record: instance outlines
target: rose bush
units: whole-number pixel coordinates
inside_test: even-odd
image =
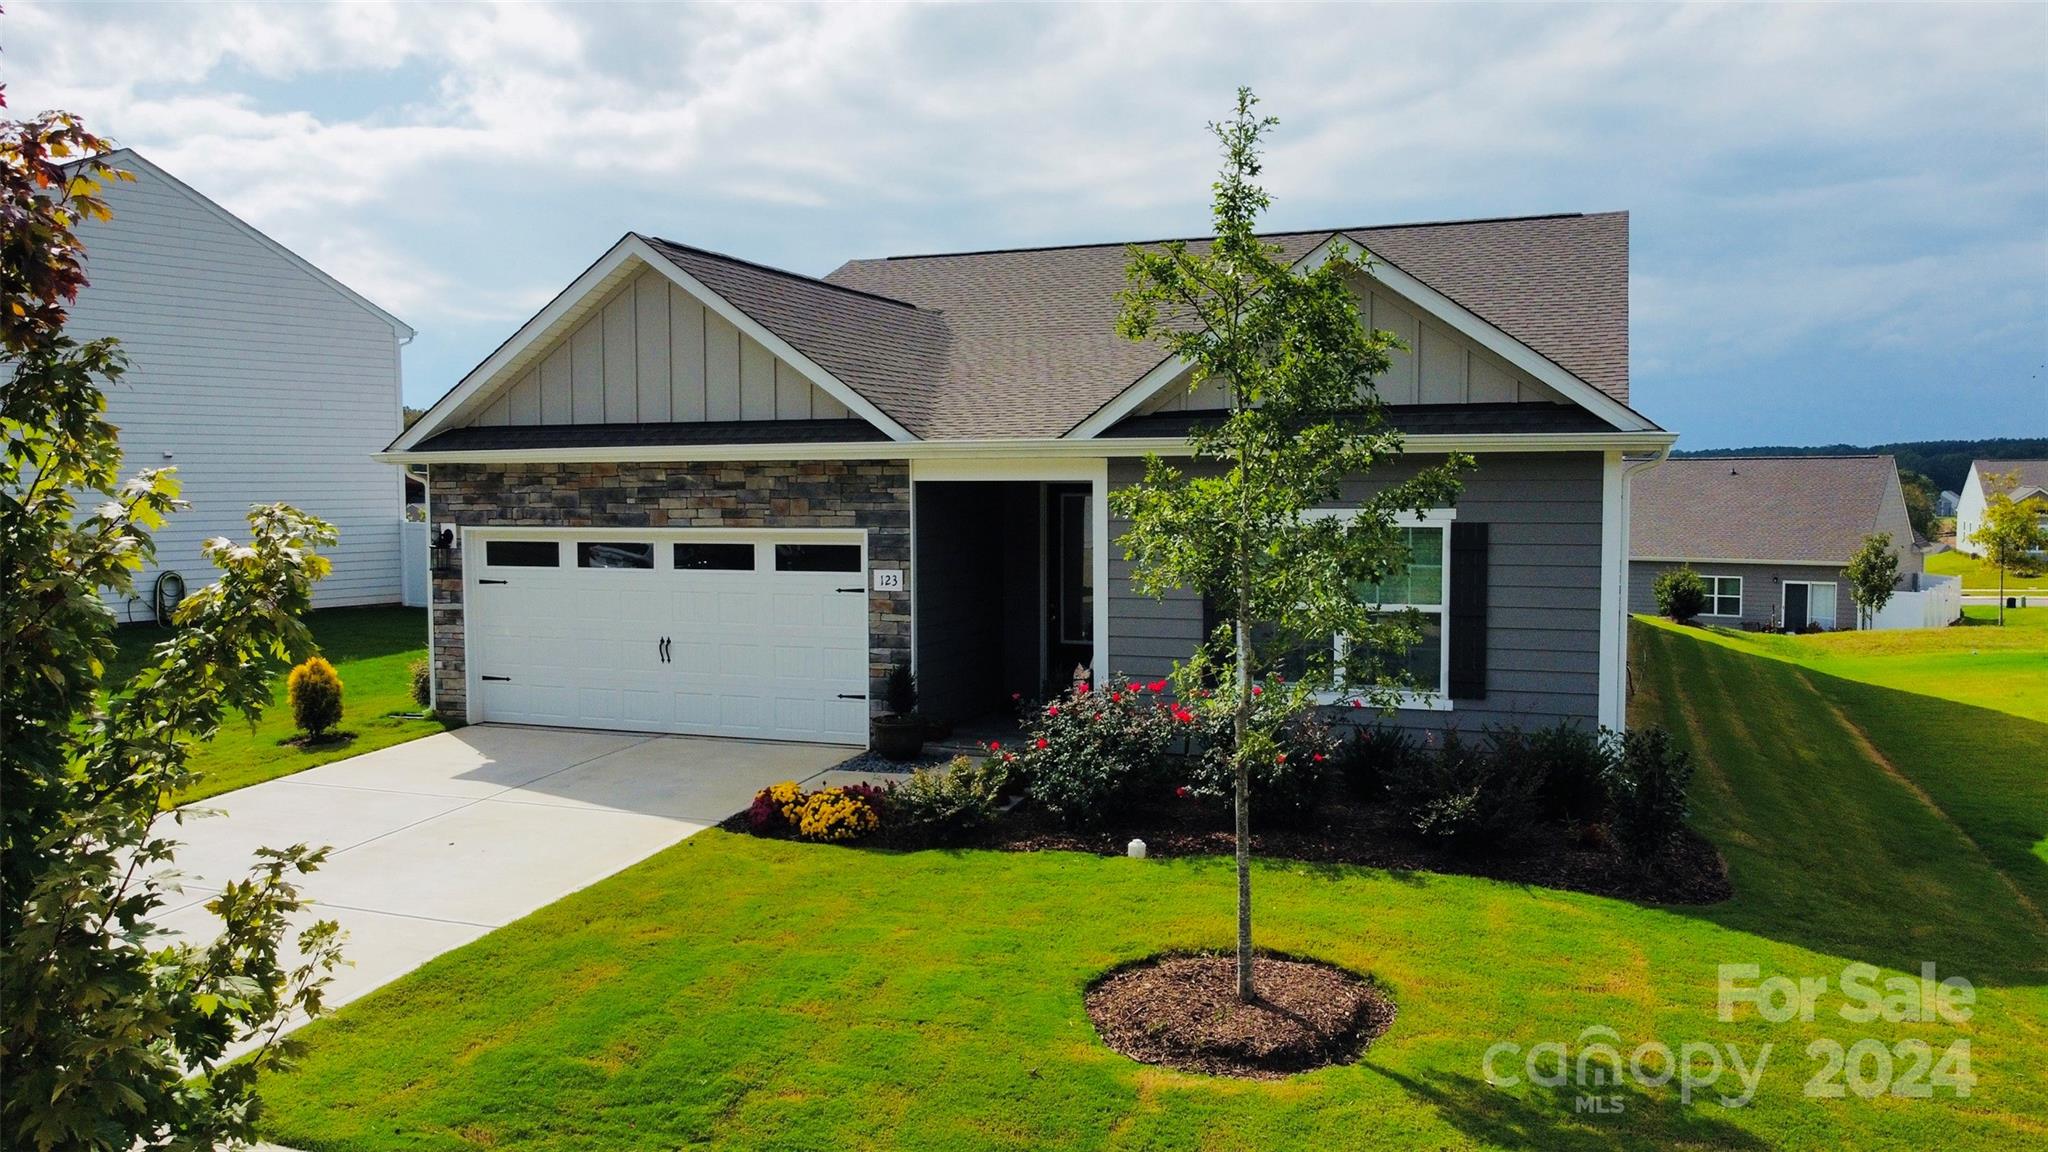
[[[1138,683],[1116,677],[1098,688],[1084,682],[1027,715],[1028,742],[1014,755],[1030,796],[1069,827],[1094,827],[1127,814],[1135,804],[1146,797],[1163,797],[1170,789],[1167,755],[1177,738],[1191,733],[1194,716],[1166,697],[1167,682]]]

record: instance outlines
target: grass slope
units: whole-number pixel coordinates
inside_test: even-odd
[[[1958,551],[1931,554],[1925,558],[1925,568],[1930,574],[1961,576],[1965,592],[1992,594],[1999,589],[1998,569],[1978,558]],[[2031,575],[2022,575],[2008,571],[2005,577],[2006,592],[2048,591],[2048,572]]]
[[[410,664],[425,654],[426,610],[394,607],[328,608],[311,614],[307,621],[323,654],[334,664],[345,686],[342,731],[354,734],[352,738],[305,749],[287,742],[296,732],[285,698],[283,669],[277,676],[273,705],[253,726],[231,717],[213,741],[196,749],[190,765],[201,774],[195,784],[172,798],[181,804],[445,730],[440,720],[405,718],[396,714],[418,710],[410,695]],[[152,624],[122,628],[117,634],[119,653],[109,669],[108,682],[121,683],[138,668],[167,634]]]
[[[2048,724],[2048,607],[2006,610],[2006,626],[1996,627],[1996,606],[1965,606],[1966,624],[1943,629],[1838,632],[1812,635],[1785,635],[1713,629],[1693,633],[1743,652],[1794,662],[1828,675],[2008,713]]]
[[[878,853],[705,833],[449,955],[302,1032],[310,1048],[300,1070],[265,1081],[269,1136],[309,1150],[787,1148],[1502,1148],[1594,1152],[1662,1148],[2011,1148],[2048,1143],[2048,926],[2024,902],[2010,849],[2045,813],[1998,735],[1981,748],[1925,743],[1867,711],[1898,708],[1897,693],[1734,650],[1692,631],[1638,627],[1636,722],[1666,724],[1703,754],[1698,819],[1727,853],[1739,896],[1712,909],[1661,908],[1459,877],[1261,862],[1254,883],[1261,943],[1373,973],[1401,1006],[1391,1032],[1358,1063],[1277,1082],[1229,1081],[1147,1069],[1102,1048],[1081,1008],[1082,987],[1106,967],[1159,950],[1229,944],[1233,875],[1225,859],[1131,861],[1060,853]],[[1593,1025],[1614,1028],[1624,1053],[1644,1040],[1774,1046],[1755,1103],[1739,1110],[1662,1089],[1623,1091],[1620,1115],[1575,1114],[1572,1090],[1488,1085],[1482,1059],[1493,1042],[1578,1044]],[[1770,973],[1835,978],[1849,959],[1913,971],[1925,959],[1978,982],[1981,999],[1969,1025],[1847,1023],[1826,1000],[1812,1023],[1716,1018],[1717,964],[1753,962]],[[1969,1099],[1807,1099],[1812,1039],[1970,1039],[1977,1084]],[[1929,699],[1925,722],[1973,719],[1952,703]],[[1982,810],[1943,806],[1973,787],[1987,796]],[[2005,829],[1990,815],[2000,804],[2028,815]]]

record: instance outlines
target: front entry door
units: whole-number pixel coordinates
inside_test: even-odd
[[[1783,625],[1788,632],[1802,632],[1809,622],[1809,597],[1810,585],[1803,583],[1786,583],[1785,588],[1785,617]]]
[[[1093,584],[1094,565],[1090,537],[1092,492],[1088,485],[1050,484],[1045,487],[1045,551],[1046,689],[1054,695],[1068,688],[1077,666],[1089,666],[1093,657],[1094,598],[1098,593]]]

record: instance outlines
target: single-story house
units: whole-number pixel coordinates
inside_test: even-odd
[[[115,336],[129,360],[128,372],[106,394],[108,417],[119,429],[126,476],[147,467],[175,467],[190,509],[175,514],[155,533],[156,561],[137,576],[134,597],[110,604],[123,622],[153,619],[158,581],[195,590],[219,575],[201,556],[201,542],[217,536],[246,539],[250,506],[283,501],[326,519],[340,530],[330,575],[313,590],[315,607],[398,602],[402,594],[401,540],[402,488],[398,471],[371,458],[401,429],[400,349],[415,333],[403,322],[129,148],[102,158],[135,178],[104,183],[111,218],[79,223],[90,282],[72,308],[67,333],[80,341]]]
[[[1956,507],[1956,550],[1975,556],[1984,556],[1985,548],[1970,538],[1982,527],[1987,500],[1999,490],[2007,491],[2015,502],[2031,505],[2037,509],[2044,525],[2048,525],[2048,460],[1978,460],[1972,462]]]
[[[1065,685],[1077,670],[1158,678],[1205,633],[1199,597],[1148,598],[1133,591],[1106,495],[1140,479],[1146,454],[1188,455],[1188,432],[1224,402],[1218,388],[1189,389],[1189,365],[1113,331],[1129,249],[1111,244],[855,260],[818,279],[639,234],[628,234],[442,398],[380,458],[427,471],[428,522],[437,540],[431,632],[436,707],[469,719],[864,744],[891,666],[913,665],[927,715],[966,721]],[[1340,244],[1366,249],[1379,263],[1355,288],[1368,321],[1407,342],[1378,388],[1411,453],[1388,477],[1461,449],[1480,460],[1458,503],[1414,520],[1407,601],[1437,622],[1407,660],[1422,685],[1399,716],[1406,724],[1623,723],[1625,454],[1661,454],[1676,439],[1628,406],[1628,217],[1620,212],[1272,234],[1288,259],[1313,265]]]
[[[1935,504],[1935,516],[1940,517],[1952,517],[1956,515],[1960,503],[1961,497],[1959,493],[1948,490],[1942,490],[1937,496]]]
[[[1793,631],[1854,629],[1860,625],[1843,570],[1869,534],[1889,532],[1899,564],[1901,590],[1919,589],[1925,562],[1916,549],[1894,458],[1871,456],[1706,457],[1669,459],[1633,475],[1630,487],[1630,610],[1655,615],[1654,581],[1666,571],[1689,565],[1707,584],[1706,623]]]

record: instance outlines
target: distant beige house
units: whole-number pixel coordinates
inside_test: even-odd
[[[2044,523],[2048,525],[2048,460],[1979,460],[1972,463],[1956,508],[1956,550],[1979,557],[1986,550],[1970,538],[1982,527],[1987,502],[1998,486],[2011,482],[2010,494],[2016,502],[2032,505],[2037,509]]]
[[[1888,531],[1899,559],[1900,593],[1913,594],[1947,580],[1926,577],[1913,535],[1895,462],[1891,456],[1845,457],[1727,457],[1672,459],[1635,477],[1630,484],[1630,611],[1655,614],[1654,581],[1665,571],[1688,565],[1707,583],[1708,604],[1703,623],[1791,631],[1855,629],[1860,625],[1843,570],[1868,535]],[[1881,622],[1880,626],[1907,627],[1919,624]],[[1946,622],[1937,611],[1928,622]]]

